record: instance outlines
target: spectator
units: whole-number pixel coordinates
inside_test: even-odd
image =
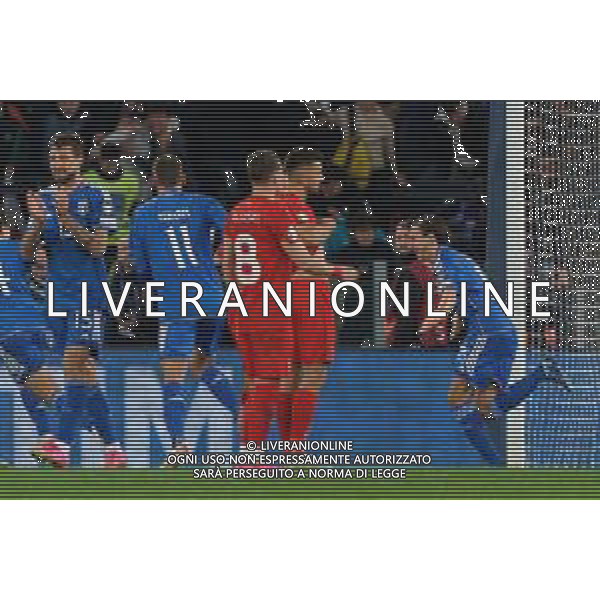
[[[184,139],[180,132],[180,120],[169,108],[165,103],[146,103],[144,111],[146,124],[151,136],[151,159],[161,155],[174,154],[182,158],[185,164],[187,161]]]
[[[120,262],[128,262],[127,247],[126,243],[129,236],[129,223],[135,207],[149,191],[146,187],[146,182],[137,169],[129,162],[121,157],[122,151],[119,145],[111,142],[104,142],[93,150],[93,168],[84,174],[84,179],[89,185],[99,188],[109,196],[116,225],[115,232],[109,236],[109,249],[113,248],[118,251]]]
[[[30,166],[28,162],[31,146],[31,134],[32,128],[29,108],[22,103],[2,101],[0,105],[0,181],[4,180],[7,176],[20,182],[26,182],[31,180]]]
[[[113,131],[96,137],[96,144],[104,142],[118,144],[123,152],[122,158],[129,158],[145,173],[150,173],[151,134],[143,116],[144,105],[136,101],[126,101],[121,108],[118,123]]]
[[[349,177],[360,187],[366,189],[373,174],[379,171],[388,170],[393,174],[397,184],[403,186],[407,184],[406,178],[398,170],[396,162],[396,153],[394,137],[394,121],[384,110],[380,103],[373,101],[360,101],[353,105],[339,110],[335,116],[343,134],[343,139],[335,154],[334,163],[347,169]]]
[[[393,250],[389,242],[379,234],[369,214],[364,211],[353,211],[348,218],[348,228],[350,232],[350,239],[347,245],[332,255],[330,259],[334,264],[347,265],[357,268],[361,273],[357,282],[364,291],[365,303],[362,311],[356,317],[344,321],[340,334],[341,343],[361,343],[361,345],[372,345],[374,328],[374,311],[379,308],[375,304],[376,300],[374,276],[374,262],[384,262],[384,279],[389,280],[398,261],[398,256]],[[344,304],[344,310],[350,311],[356,308],[358,300],[354,294],[348,294]]]

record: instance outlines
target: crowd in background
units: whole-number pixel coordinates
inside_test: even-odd
[[[362,274],[358,282],[366,291],[373,287],[373,264],[384,263],[387,279],[400,285],[407,280],[417,284],[423,280],[422,267],[392,251],[390,235],[397,219],[426,214],[441,216],[448,222],[453,245],[482,263],[485,259],[487,168],[489,103],[452,101],[238,102],[172,101],[90,101],[0,102],[0,190],[3,202],[14,207],[16,224],[26,221],[25,192],[51,183],[47,159],[48,141],[58,132],[78,133],[89,155],[85,169],[90,183],[98,185],[98,172],[107,185],[119,186],[130,210],[152,194],[149,178],[152,161],[161,154],[177,154],[185,163],[188,189],[214,196],[229,208],[251,191],[246,176],[246,156],[257,149],[272,149],[284,156],[293,146],[316,147],[326,156],[325,179],[319,195],[308,199],[318,216],[335,216],[337,225],[326,244],[328,260],[358,267]],[[341,343],[371,345],[373,338],[373,294],[367,293],[362,315],[340,325]],[[418,316],[387,324],[388,343],[397,346],[417,343]],[[112,240],[112,252],[117,254],[128,229],[125,223]],[[415,300],[418,304],[419,285],[414,286]]]

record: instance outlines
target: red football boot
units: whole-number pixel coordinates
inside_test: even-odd
[[[68,468],[70,461],[70,452],[68,446],[51,436],[47,436],[41,439],[33,449],[31,453],[34,458],[40,462],[46,463],[56,468]]]
[[[127,456],[123,449],[118,445],[111,445],[106,447],[104,455],[104,468],[113,468],[111,469],[125,468],[127,465]]]

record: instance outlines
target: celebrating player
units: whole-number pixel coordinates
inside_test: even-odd
[[[97,431],[105,445],[104,463],[106,467],[125,467],[126,459],[111,426],[108,404],[98,381],[97,357],[102,343],[103,329],[103,293],[101,282],[107,278],[103,258],[111,222],[107,215],[111,208],[105,205],[102,192],[85,184],[80,174],[84,158],[80,139],[76,135],[58,134],[51,140],[49,154],[50,167],[56,185],[29,196],[30,224],[23,240],[25,254],[31,261],[42,240],[48,259],[48,281],[54,284],[55,310],[62,312],[61,316],[48,318],[63,357],[65,392],[59,410],[58,441],[50,451],[46,459],[67,467],[68,461],[62,459],[68,455],[78,427],[88,425]],[[82,281],[88,285],[87,306],[82,307],[81,295]]]
[[[310,428],[319,394],[326,381],[328,364],[333,361],[337,334],[335,315],[330,301],[331,289],[329,277],[314,277],[311,272],[298,268],[293,275],[293,325],[295,376],[291,398],[291,411],[289,425],[289,436],[291,440],[304,440]],[[294,216],[297,230],[309,253],[324,258],[323,244],[335,226],[335,221],[331,218],[318,222],[312,208],[307,204],[306,199],[309,193],[318,191],[323,179],[323,158],[320,152],[311,148],[296,148],[287,155],[285,165],[289,180],[289,193],[288,208]],[[315,292],[315,315],[310,317],[309,286],[314,280]]]
[[[566,388],[567,384],[558,367],[552,360],[547,360],[522,379],[510,385],[509,379],[518,344],[515,326],[498,305],[490,303],[490,316],[484,315],[484,283],[488,280],[474,260],[446,245],[448,237],[446,227],[434,218],[428,217],[409,222],[400,222],[396,230],[395,245],[399,252],[414,252],[422,262],[433,266],[443,292],[433,310],[447,313],[456,307],[461,282],[466,282],[467,314],[465,318],[465,338],[459,351],[454,379],[449,390],[449,404],[470,442],[488,463],[497,466],[502,464],[503,460],[488,431],[486,419],[506,413],[520,404],[541,384],[547,382]],[[439,322],[448,318],[444,316],[427,316],[421,326],[421,333],[439,326]]]
[[[184,437],[185,419],[190,386],[194,387],[195,380],[198,376],[222,404],[233,411],[235,407],[235,394],[231,383],[215,364],[206,362],[219,344],[225,318],[217,316],[223,292],[221,279],[213,257],[215,248],[224,231],[225,211],[214,199],[183,191],[185,176],[181,160],[173,155],[163,155],[156,159],[153,166],[153,178],[157,196],[139,207],[135,212],[130,238],[130,248],[137,273],[147,281],[164,281],[164,316],[160,320],[160,347],[164,417],[171,439],[173,452],[188,452]],[[189,316],[182,316],[181,301],[181,282],[194,282],[203,286],[199,305],[205,314],[201,317],[196,308],[188,307]]]
[[[11,239],[9,218],[4,206],[0,206],[0,357],[19,388],[23,403],[35,426],[39,438],[31,454],[41,459],[48,458],[50,463],[54,463],[56,440],[52,434],[48,409],[55,400],[59,385],[45,364],[50,354],[50,333],[43,308],[33,297],[27,275],[21,242]],[[65,460],[58,457],[57,466],[62,466]]]
[[[347,280],[354,276],[353,270],[334,267],[324,262],[322,256],[309,254],[297,231],[297,218],[289,209],[288,177],[279,158],[274,152],[266,150],[252,153],[248,159],[248,173],[252,188],[252,196],[238,204],[231,213],[227,225],[223,256],[226,277],[238,285],[242,293],[248,316],[230,312],[230,321],[235,340],[244,362],[245,376],[241,420],[241,441],[243,445],[249,441],[262,442],[268,434],[271,421],[278,419],[281,437],[289,437],[289,397],[292,387],[292,369],[294,358],[294,334],[292,318],[284,316],[282,311],[269,298],[269,315],[263,317],[263,284],[269,283],[281,299],[286,296],[286,282],[292,282],[292,274],[297,269],[322,277],[337,275]]]

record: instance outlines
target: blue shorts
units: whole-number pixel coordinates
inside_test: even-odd
[[[40,369],[48,360],[51,354],[52,347],[51,342],[51,335],[49,329],[39,329],[27,331],[18,331],[0,340],[0,359],[11,376],[18,384],[22,384],[26,379]]]
[[[159,353],[161,358],[189,358],[197,348],[207,355],[211,355],[216,352],[224,329],[225,321],[223,317],[175,317],[160,319],[159,346]]]
[[[463,342],[456,359],[456,371],[471,385],[477,389],[484,389],[495,383],[503,390],[508,384],[514,359],[518,348],[518,341],[515,333],[497,333],[485,335],[478,332],[474,334],[468,334]]]
[[[65,347],[72,346],[83,346],[89,348],[94,356],[98,356],[103,345],[105,315],[103,311],[98,309],[89,309],[86,317],[82,316],[80,308],[71,306],[67,311],[67,317],[48,317],[48,323],[54,335],[57,352],[64,354]]]

